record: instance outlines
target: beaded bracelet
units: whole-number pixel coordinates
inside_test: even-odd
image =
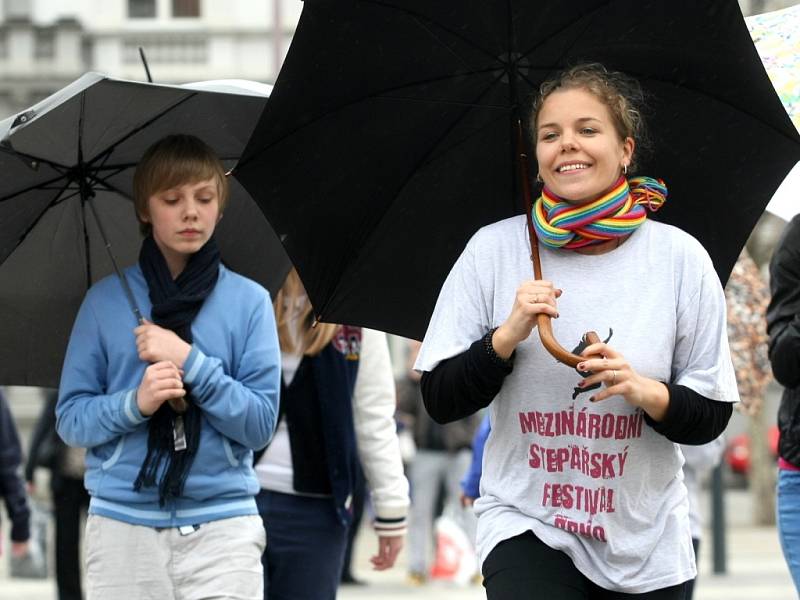
[[[493,335],[498,328],[497,326],[487,332],[483,338],[483,346],[491,361],[495,364],[504,367],[508,367],[512,366],[516,351],[515,349],[507,360],[497,354],[493,346],[492,341]]]

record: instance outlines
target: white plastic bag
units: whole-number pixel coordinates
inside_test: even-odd
[[[477,559],[473,544],[463,529],[455,519],[446,514],[435,520],[436,552],[435,562],[431,569],[431,578],[449,581],[462,586],[469,585],[477,571]]]

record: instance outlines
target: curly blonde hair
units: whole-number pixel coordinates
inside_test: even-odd
[[[615,128],[622,141],[629,137],[636,141],[636,148],[639,152],[650,147],[645,122],[642,114],[645,106],[645,95],[638,81],[623,73],[609,70],[600,63],[583,63],[564,70],[542,83],[531,107],[529,125],[532,136],[536,139],[538,116],[544,102],[555,90],[582,89],[592,94],[608,108]],[[629,168],[635,170],[636,164],[633,158]]]

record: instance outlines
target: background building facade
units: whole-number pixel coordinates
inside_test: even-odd
[[[147,80],[139,51],[143,47],[154,82],[173,83],[213,79],[241,78],[273,83],[284,58],[302,8],[301,0],[70,0],[0,0],[0,119],[10,115],[38,101],[88,71],[98,71],[124,79]]]

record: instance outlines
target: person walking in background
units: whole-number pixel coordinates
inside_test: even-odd
[[[636,80],[595,64],[573,66],[543,83],[529,119],[543,191],[529,216],[539,240],[529,234],[526,215],[515,216],[480,229],[468,243],[442,287],[417,362],[426,408],[438,422],[450,422],[489,406],[492,429],[485,446],[480,498],[474,503],[478,519],[478,546],[488,600],[559,599],[597,599],[684,600],[686,582],[696,575],[679,443],[702,444],[717,438],[726,426],[738,396],[727,340],[723,289],[708,254],[694,238],[677,228],[647,219],[646,207],[658,207],[667,198],[664,181],[634,176],[637,145],[643,144],[642,91]],[[538,341],[537,320],[543,314],[553,319],[557,336],[578,345],[591,325],[613,329],[608,341],[580,345],[577,371],[556,362]],[[539,243],[543,270],[552,280],[531,280],[531,243]]]
[[[275,437],[257,461],[256,470],[262,489],[256,501],[270,542],[263,555],[265,599],[272,600],[331,600],[336,597],[353,510],[353,494],[357,483],[359,458],[364,470],[374,510],[378,549],[371,562],[375,570],[392,568],[403,544],[409,500],[394,419],[395,390],[387,340],[383,333],[367,329],[321,323],[313,327],[313,310],[296,270],[292,269],[275,299],[274,308],[279,333],[283,372],[279,421]]]
[[[413,585],[422,585],[428,579],[435,537],[434,526],[440,492],[443,488],[443,513],[458,517],[454,520],[462,527],[471,543],[475,541],[475,518],[471,511],[461,510],[459,480],[470,461],[470,449],[472,438],[481,418],[476,414],[443,426],[437,423],[426,413],[420,388],[420,374],[412,369],[421,345],[418,341],[408,340],[407,370],[397,383],[397,419],[413,432],[416,451],[408,469],[412,498],[409,520],[409,538],[408,581]]]
[[[353,490],[353,496],[352,507],[353,505],[352,518],[348,530],[347,539],[340,577],[340,583],[343,585],[366,585],[365,581],[356,578],[353,572],[353,557],[355,546],[355,541],[361,526],[366,501],[367,489],[366,480],[363,472],[363,468],[359,463],[356,473],[356,477]]]
[[[131,294],[146,320],[136,327],[120,277],[112,275],[94,284],[86,294],[72,330],[62,372],[56,412],[56,430],[68,445],[87,448],[85,483],[91,497],[85,536],[88,599],[219,597],[251,600],[262,595],[263,579],[260,559],[266,541],[254,498],[259,488],[252,465],[252,451],[267,444],[273,433],[278,409],[280,362],[277,335],[268,292],[258,284],[224,267],[213,233],[227,202],[228,184],[224,168],[212,149],[194,136],[170,135],[149,147],[134,174],[134,206],[144,235],[138,263],[124,270]]]
[[[56,580],[59,600],[82,600],[81,581],[81,519],[89,504],[89,495],[84,485],[83,478],[85,471],[85,449],[66,446],[56,432],[56,421],[55,412],[58,396],[57,390],[48,390],[45,395],[45,402],[31,437],[25,469],[25,477],[32,494],[36,493],[34,474],[36,467],[44,467],[50,471],[49,483],[52,500],[55,530],[55,558]]]
[[[14,559],[22,560],[28,555],[30,534],[30,509],[24,483],[20,473],[20,469],[22,461],[22,452],[18,433],[13,417],[2,390],[0,388],[0,496],[4,500],[7,514],[11,523],[10,527],[11,555]],[[6,535],[1,535],[0,540],[0,554],[2,554],[3,544]]]
[[[778,447],[777,524],[783,553],[797,590],[800,595],[800,215],[793,218],[783,233],[770,262],[770,288],[772,296],[767,312],[767,330],[769,337],[769,357],[775,379],[784,387],[778,413],[779,440]]]
[[[482,470],[482,463],[485,444],[491,430],[491,423],[488,411],[484,416],[473,438],[472,445],[472,451],[470,463],[460,482],[461,488],[461,501],[463,506],[473,506],[475,501],[480,495],[480,481]]]
[[[700,500],[701,487],[711,471],[720,463],[725,447],[724,437],[720,436],[714,440],[702,445],[681,445],[681,451],[685,459],[683,467],[684,483],[688,491],[689,509],[689,514],[692,542],[696,559],[699,559],[699,551],[704,525],[703,513]],[[685,600],[692,600],[697,577],[687,583]]]

